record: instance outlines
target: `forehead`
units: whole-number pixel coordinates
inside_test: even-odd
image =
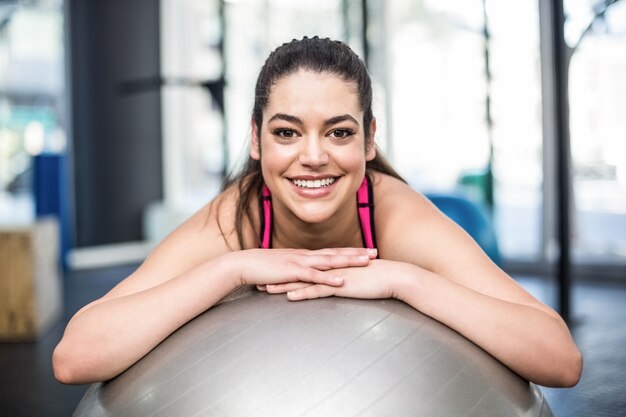
[[[295,115],[300,117],[315,116],[334,116],[347,113],[352,114],[358,121],[363,119],[355,117],[361,114],[356,83],[344,80],[341,76],[326,72],[317,72],[301,70],[280,79],[273,85],[265,112],[271,114],[278,112]]]

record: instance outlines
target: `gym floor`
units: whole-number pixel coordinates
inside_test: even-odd
[[[582,379],[576,387],[571,389],[542,389],[556,417],[593,416],[599,417],[623,415],[626,405],[626,383],[623,376],[626,372],[626,281],[609,281],[595,282],[577,280],[573,286],[573,319],[572,332],[584,355],[585,365]],[[50,359],[53,349],[61,337],[67,320],[82,306],[105,293],[122,278],[134,270],[137,265],[68,272],[65,281],[65,317],[57,323],[36,343],[0,344],[0,417],[70,417],[88,386],[65,386],[56,382],[53,377]],[[548,303],[554,298],[553,285],[544,279],[532,277],[515,277],[518,281],[537,297]]]

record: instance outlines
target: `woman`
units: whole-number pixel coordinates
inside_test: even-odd
[[[418,193],[410,189],[381,156],[374,143],[377,122],[373,116],[371,82],[363,63],[345,44],[318,37],[295,40],[276,49],[265,62],[256,85],[250,157],[241,174],[226,181],[224,191],[166,238],[136,271],[100,299],[84,307],[73,317],[53,355],[55,377],[63,383],[85,383],[110,379],[124,371],[181,326],[235,290],[250,285],[294,301],[329,296],[399,299],[464,335],[527,380],[546,386],[574,386],[580,378],[583,360],[564,322],[555,312],[532,297],[488,259],[473,240]]]

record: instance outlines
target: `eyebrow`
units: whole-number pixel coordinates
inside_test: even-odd
[[[300,126],[304,125],[304,121],[296,116],[286,114],[282,113],[275,113],[268,121],[268,123],[277,120],[282,120],[296,124]],[[345,114],[332,117],[324,121],[324,125],[325,127],[333,125],[347,120],[352,122],[358,125],[357,120],[349,114]]]

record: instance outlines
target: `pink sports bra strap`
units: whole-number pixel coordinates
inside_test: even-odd
[[[365,176],[357,192],[357,210],[360,222],[363,245],[367,248],[377,248],[374,223],[374,211],[373,188],[367,176]],[[260,248],[267,249],[272,248],[272,213],[271,194],[267,186],[263,185],[261,197],[260,212]]]
[[[272,222],[272,215],[271,194],[267,186],[264,184],[262,189],[262,193],[261,197],[262,203],[261,210],[262,208],[260,229],[261,231],[261,248],[266,249],[271,248]]]
[[[376,244],[374,222],[374,213],[373,190],[371,184],[366,174],[357,192],[357,206],[361,228],[362,237],[364,246],[371,249],[376,248]]]

